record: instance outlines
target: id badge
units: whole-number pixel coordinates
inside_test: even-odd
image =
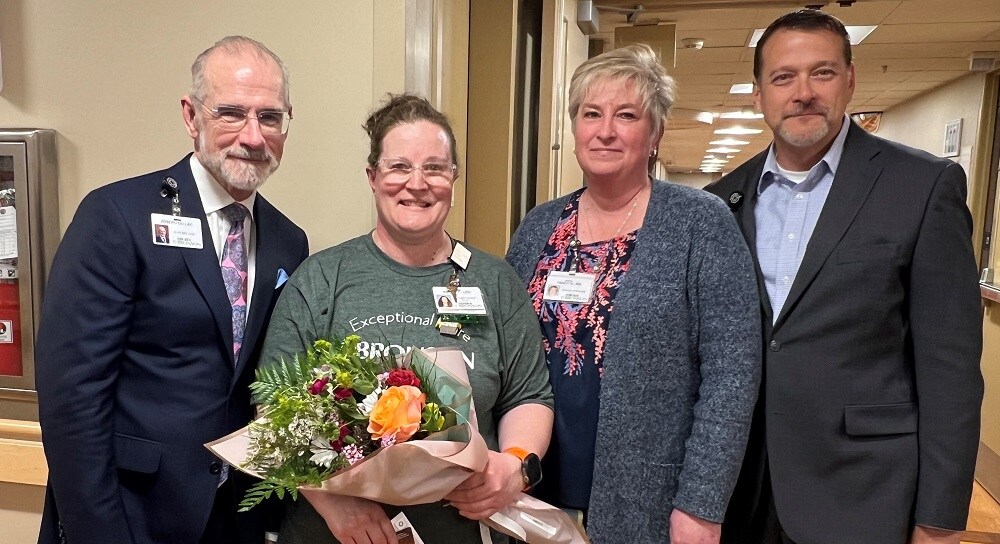
[[[199,219],[179,216],[151,213],[151,232],[154,245],[192,249],[203,249],[202,224]]]
[[[544,289],[543,300],[547,302],[562,302],[580,304],[587,304],[591,302],[596,279],[594,274],[580,272],[550,271],[547,277]]]
[[[444,315],[463,315],[486,316],[487,311],[481,290],[477,287],[458,287],[454,294],[446,287],[433,287],[432,290],[436,308],[438,313]]]
[[[390,520],[396,533],[397,540],[399,544],[425,544],[419,536],[413,528],[408,519],[402,511]]]

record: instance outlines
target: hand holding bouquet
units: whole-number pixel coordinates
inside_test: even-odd
[[[362,498],[397,506],[432,503],[440,500],[474,473],[484,470],[489,451],[477,428],[471,390],[461,352],[454,350],[412,350],[401,359],[364,359],[357,355],[358,336],[349,336],[341,341],[317,340],[309,351],[287,362],[259,369],[252,388],[263,415],[244,429],[206,445],[214,453],[241,470],[263,480],[249,490],[240,508],[246,511],[272,495],[298,497],[298,488],[316,488],[329,493]],[[578,527],[560,510],[521,494],[515,503],[486,522],[491,527],[530,542],[587,542]]]

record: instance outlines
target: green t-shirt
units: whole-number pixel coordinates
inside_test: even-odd
[[[362,340],[358,347],[360,355],[400,354],[413,347],[459,347],[464,354],[478,417],[479,429],[490,449],[498,450],[497,423],[506,412],[521,404],[536,403],[552,407],[552,397],[537,318],[524,287],[511,268],[501,260],[472,248],[468,268],[458,274],[463,287],[479,287],[489,313],[484,323],[465,325],[458,337],[444,336],[435,328],[436,310],[432,288],[445,286],[454,268],[450,263],[415,269],[393,261],[376,246],[368,234],[315,254],[303,262],[285,286],[273,312],[260,361],[263,366],[304,352],[316,339],[357,334]],[[437,504],[403,508],[420,537],[427,542],[477,542],[478,523],[459,517],[455,509]],[[282,542],[333,542],[332,538],[317,540],[328,529],[306,501],[301,500],[290,509],[281,533]],[[386,506],[390,518],[400,509]]]

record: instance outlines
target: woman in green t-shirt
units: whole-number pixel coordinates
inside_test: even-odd
[[[363,339],[358,348],[361,355],[401,354],[414,347],[456,347],[462,350],[468,367],[480,431],[491,450],[488,465],[457,488],[442,503],[397,508],[363,499],[303,490],[304,499],[290,506],[281,530],[281,544],[338,542],[364,544],[396,543],[390,518],[402,510],[419,536],[428,544],[477,542],[482,538],[478,521],[511,503],[516,493],[535,482],[537,459],[548,447],[553,420],[552,399],[537,320],[525,290],[511,268],[501,260],[454,241],[444,230],[457,176],[454,135],[445,117],[421,97],[405,95],[393,96],[364,124],[372,142],[366,173],[375,198],[377,213],[376,227],[371,233],[320,252],[305,261],[286,285],[273,313],[260,364],[270,364],[305,351],[316,338],[357,334]],[[486,311],[475,323],[439,325],[438,313],[454,308],[440,301],[444,298],[460,307],[464,304]],[[494,542],[505,542],[507,538],[493,533]]]

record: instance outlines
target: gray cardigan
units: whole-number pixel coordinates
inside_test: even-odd
[[[593,484],[588,514],[588,534],[600,544],[668,542],[669,517],[674,507],[709,521],[721,522],[740,468],[761,375],[760,309],[751,255],[731,213],[719,198],[699,190],[654,180],[649,206],[627,272],[615,299],[604,360]],[[506,258],[526,283],[531,278],[540,255],[570,195],[536,207],[525,218],[515,234]]]

